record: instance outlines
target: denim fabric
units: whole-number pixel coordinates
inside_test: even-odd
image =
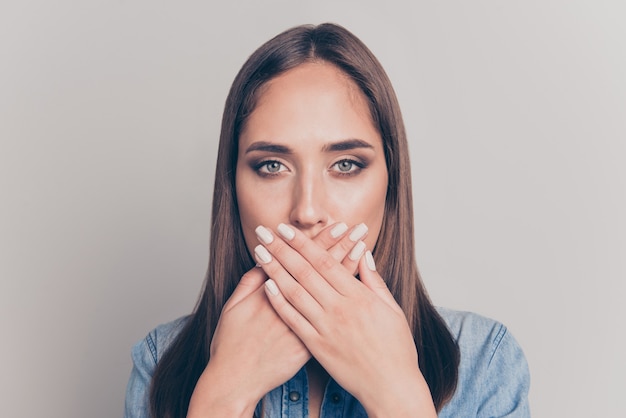
[[[530,377],[528,367],[522,350],[513,337],[502,324],[475,314],[439,308],[441,314],[459,345],[461,356],[457,389],[453,397],[439,413],[439,418],[480,417],[498,417],[521,418],[530,417],[528,394]],[[151,376],[160,357],[184,325],[185,317],[160,326],[132,348],[132,356],[134,365],[127,388],[125,418],[148,418],[148,393]],[[263,411],[266,418],[308,418],[308,388],[306,372],[304,367],[290,380],[268,393],[257,409],[257,417]],[[331,379],[326,388],[320,413],[323,418],[363,418],[368,417],[358,401]]]

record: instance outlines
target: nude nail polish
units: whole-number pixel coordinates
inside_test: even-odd
[[[349,238],[351,241],[355,242],[359,240],[364,237],[368,230],[368,227],[363,223],[361,223],[350,233]]]
[[[271,294],[275,296],[279,294],[279,290],[276,284],[272,279],[268,279],[265,283],[266,288],[267,288],[270,293]]]
[[[365,254],[366,263],[368,267],[371,271],[376,271],[376,267],[375,262],[373,258],[372,254],[368,249]]]
[[[255,247],[254,251],[256,256],[257,256],[258,260],[264,264],[266,264],[272,261],[272,258],[270,254],[266,248],[262,245],[259,245]]]
[[[366,246],[364,242],[363,241],[359,241],[353,248],[349,255],[349,258],[353,261],[355,261],[359,259],[363,253],[363,250],[364,252]]]
[[[330,234],[332,238],[336,238],[340,236],[346,232],[348,228],[348,227],[345,223],[341,222],[333,227],[330,232]]]
[[[285,224],[282,223],[278,225],[277,230],[280,235],[284,238],[289,241],[293,239],[295,236],[295,231],[290,227]]]
[[[274,241],[272,240],[274,239],[272,233],[268,229],[263,226],[258,226],[255,230],[255,232],[259,240],[265,244],[269,244]]]

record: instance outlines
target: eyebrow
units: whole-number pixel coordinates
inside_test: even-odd
[[[371,149],[375,148],[371,144],[359,139],[349,139],[347,140],[341,141],[329,144],[327,144],[322,147],[322,151],[327,152],[344,151],[362,148]]]
[[[290,148],[286,146],[264,141],[260,141],[252,144],[247,148],[245,152],[246,154],[255,151],[263,151],[272,153],[283,154],[291,154],[294,152]]]
[[[348,139],[342,141],[326,144],[322,148],[322,152],[332,152],[345,151],[362,148],[369,149],[375,148],[367,142],[359,139]],[[245,151],[246,154],[254,151],[262,151],[280,154],[293,154],[293,150],[287,146],[269,142],[261,141],[251,144]]]

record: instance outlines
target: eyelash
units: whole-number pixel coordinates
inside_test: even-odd
[[[336,175],[344,177],[348,177],[356,175],[360,173],[363,169],[367,167],[367,163],[353,159],[345,158],[334,163],[331,167],[336,167],[342,163],[349,163],[356,167],[356,168],[351,167],[351,170],[346,172],[338,170],[332,170]],[[255,172],[259,175],[263,177],[273,177],[279,175],[284,170],[280,170],[276,172],[262,171],[263,168],[267,168],[271,164],[278,164],[283,167],[285,167],[283,163],[277,160],[264,160],[253,164],[253,168]]]
[[[367,165],[363,162],[352,159],[343,159],[333,164],[333,167],[335,167],[342,163],[349,163],[356,167],[356,168],[351,167],[351,170],[347,172],[337,170],[335,171],[338,175],[343,176],[353,176],[359,174]]]
[[[284,167],[284,164],[277,160],[264,160],[253,164],[253,168],[255,172],[259,175],[263,177],[272,177],[278,175],[282,170],[277,172],[261,171],[261,169],[270,165],[271,164],[275,163],[279,164]]]

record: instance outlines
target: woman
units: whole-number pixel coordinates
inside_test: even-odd
[[[334,24],[291,28],[264,44],[245,63],[231,87],[224,111],[216,171],[209,265],[204,290],[193,315],[159,327],[133,348],[134,367],[127,390],[126,417],[298,417],[302,416],[341,417],[528,416],[528,370],[521,349],[502,325],[476,315],[434,308],[421,282],[414,258],[411,189],[407,142],[397,100],[385,72],[370,51],[353,34]]]

